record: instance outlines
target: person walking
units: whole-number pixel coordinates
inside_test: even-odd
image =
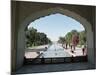
[[[66,48],[67,50],[68,43],[66,41]]]
[[[87,50],[86,45],[82,48],[83,55],[86,55],[87,54]]]
[[[72,43],[70,44],[71,50],[72,54],[73,53],[73,49],[71,48],[73,48],[73,44]]]

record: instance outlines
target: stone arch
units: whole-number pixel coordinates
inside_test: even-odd
[[[28,16],[24,21],[24,22],[21,23],[18,30],[18,34],[17,49],[17,53],[16,58],[17,56],[16,61],[16,67],[19,67],[23,64],[25,48],[25,31],[26,27],[30,24],[29,23],[41,17],[47,16],[51,14],[60,13],[64,15],[68,16],[76,20],[82,24],[86,30],[87,32],[87,37],[88,51],[88,61],[94,64],[95,62],[94,53],[93,46],[94,42],[93,44],[93,38],[92,25],[84,18],[73,11],[68,11],[70,10],[59,7],[54,7],[56,8],[51,8],[41,11],[34,13]]]

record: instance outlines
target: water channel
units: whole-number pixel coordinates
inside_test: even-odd
[[[55,43],[53,43],[47,50],[42,53],[42,55],[38,58],[53,58],[66,57],[70,57],[71,55],[67,53],[63,47],[62,48],[61,44]]]

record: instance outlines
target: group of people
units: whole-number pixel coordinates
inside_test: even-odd
[[[78,46],[79,40],[79,36],[76,34],[75,33],[72,37],[72,40],[70,44],[69,45],[70,49],[71,47],[71,51],[73,54],[76,49],[77,44]],[[87,48],[85,44],[82,48],[82,51],[83,55],[86,55],[87,51]],[[66,43],[66,48],[67,50],[68,43]]]

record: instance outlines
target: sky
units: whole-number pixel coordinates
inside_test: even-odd
[[[85,30],[83,26],[81,26],[83,25],[79,23],[79,22],[72,18],[58,13],[54,14],[48,16],[42,17],[34,21],[29,24],[28,28],[31,27],[35,27],[33,28],[37,29],[38,32],[42,32],[46,34],[49,39],[51,39],[51,41],[57,41],[58,40],[60,36],[64,36],[69,32],[74,29],[74,30],[81,31]]]

